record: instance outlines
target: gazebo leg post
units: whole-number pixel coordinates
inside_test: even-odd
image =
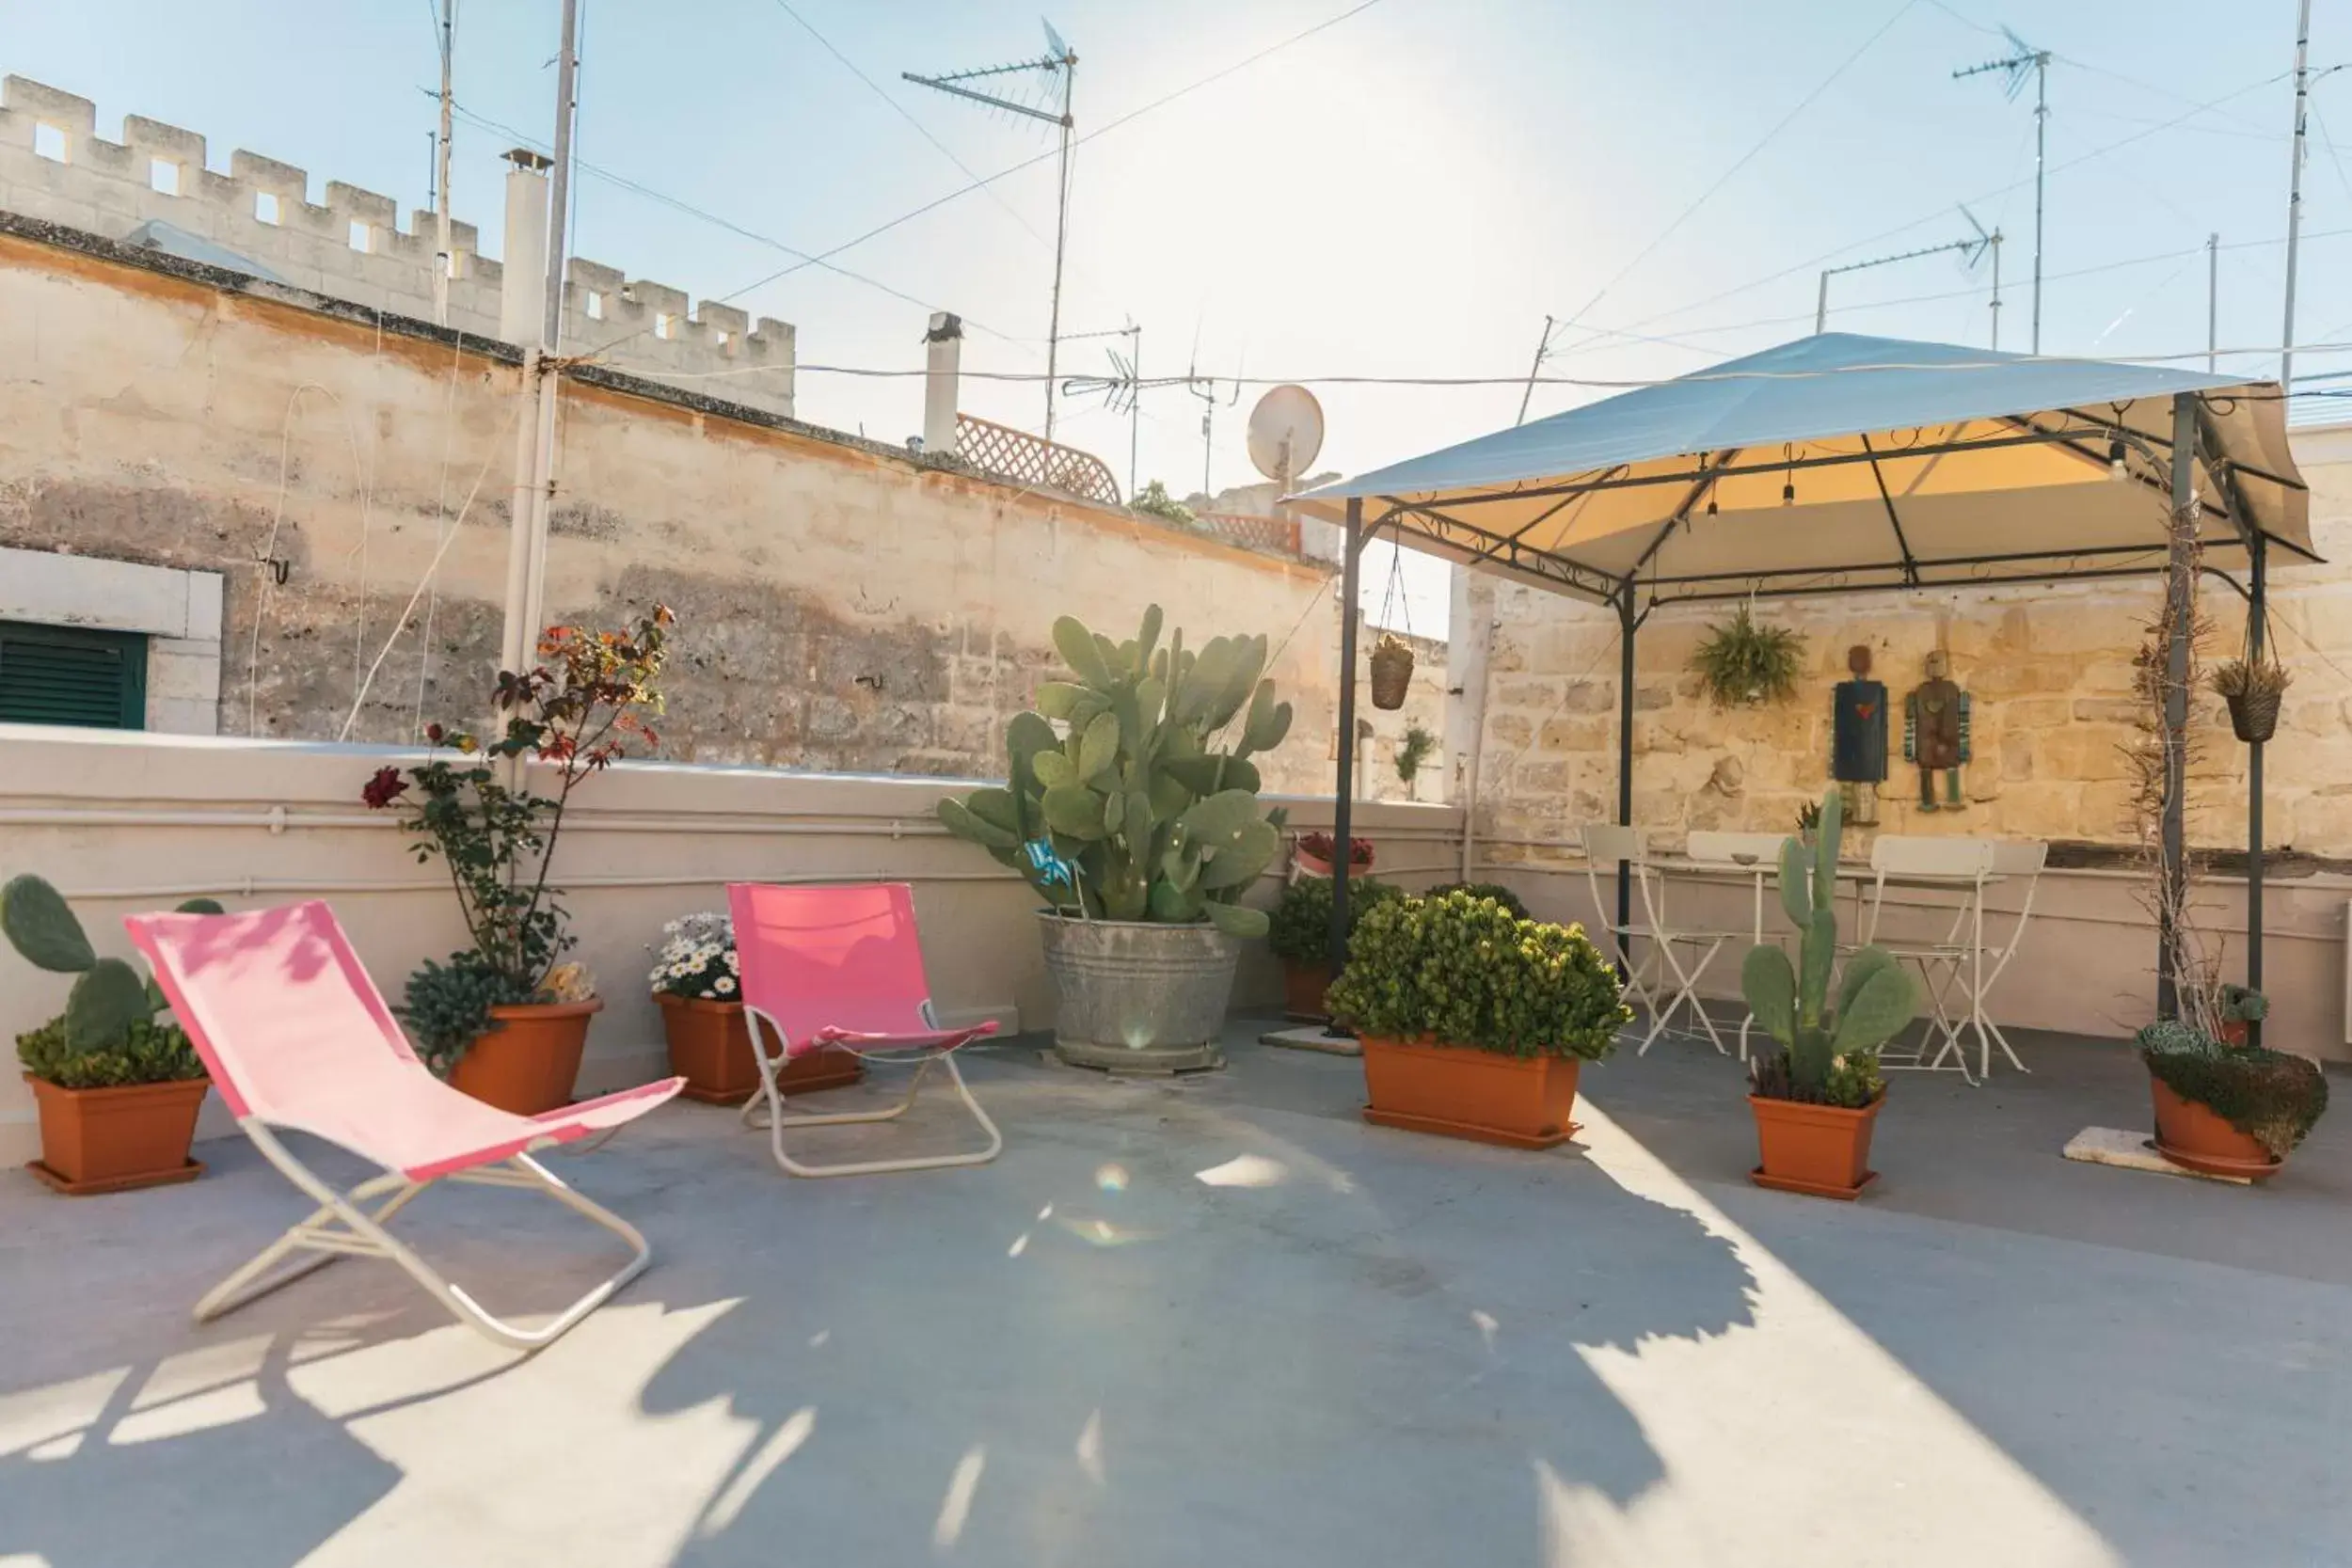
[[[1634,711],[1635,638],[1638,623],[1634,609],[1634,585],[1629,578],[1621,589],[1618,603],[1621,634],[1616,821],[1619,826],[1631,826],[1632,790],[1632,731]],[[1629,974],[1632,963],[1629,934],[1631,900],[1629,867],[1622,860],[1617,867],[1615,926],[1621,970]]]
[[[2163,795],[2160,833],[2160,887],[2158,895],[2157,1015],[2160,1020],[2180,1018],[2180,917],[2185,895],[2185,769],[2184,752],[2189,695],[2186,689],[2190,651],[2189,602],[2193,588],[2189,541],[2194,537],[2194,467],[2198,438],[2198,393],[2181,391],[2172,398],[2168,571],[2165,578],[2167,643],[2162,698]]]
[[[2247,985],[2257,991],[2262,989],[2264,973],[2265,877],[2264,779],[2265,744],[2258,740],[2249,744],[2248,783],[2249,858],[2247,891]],[[2265,656],[2266,637],[2266,535],[2255,530],[2249,541],[2249,591],[2248,644],[2251,660],[2259,660]],[[2264,1023],[2259,1019],[2249,1022],[2249,1040],[2259,1046]]]
[[[1362,500],[1352,497],[1346,502],[1343,542],[1338,731],[1332,865],[1333,899],[1327,955],[1330,974],[1335,979],[1344,965],[1348,933],[1347,907],[1352,842],[1352,810],[1359,560],[1362,540]]]

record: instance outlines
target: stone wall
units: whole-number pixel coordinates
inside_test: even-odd
[[[1827,787],[1829,702],[1851,644],[1867,643],[1891,699],[1891,776],[1882,794],[1881,832],[1954,832],[2118,845],[2133,841],[2125,747],[2133,738],[2132,661],[2161,590],[2154,578],[2121,584],[1841,596],[1758,603],[1756,617],[1804,636],[1805,678],[1789,704],[1724,710],[1710,706],[1687,665],[1697,643],[1731,606],[1660,610],[1637,634],[1633,817],[1671,849],[1694,827],[1779,832]],[[1481,792],[1481,836],[1550,842],[1571,839],[1581,823],[1613,818],[1619,652],[1614,613],[1525,586],[1498,587]],[[2352,858],[2352,574],[2338,566],[2280,564],[2274,556],[2271,593],[2275,648],[2295,673],[2277,740],[2267,748],[2265,839],[2269,849]],[[1973,694],[1974,763],[1964,773],[1968,805],[1960,812],[1918,810],[1916,773],[1899,761],[1902,702],[1933,648],[1949,652],[1955,678]],[[2202,747],[2192,774],[2188,834],[2198,847],[2242,850],[2246,840],[2245,750],[2232,736],[2220,699],[2201,692],[2194,718]],[[2313,531],[2322,555],[2352,557],[2352,428],[2296,430],[2295,451],[2313,489]],[[2208,662],[2238,651],[2245,623],[2242,600],[2210,577],[2203,587]],[[1497,853],[1530,854],[1534,845],[1502,846]]]
[[[411,326],[385,327],[364,309],[0,216],[0,544],[223,574],[219,728],[224,735],[408,741],[421,721],[477,721],[499,640],[520,372],[510,350]],[[1269,764],[1273,787],[1327,790],[1337,629],[1326,568],[1230,547],[1118,511],[1027,492],[907,453],[597,369],[565,381],[546,594],[549,618],[611,623],[662,600],[680,614],[663,752],[678,760],[884,772],[983,775],[998,769],[1001,727],[1050,664],[1048,627],[1064,611],[1122,637],[1155,599],[1196,645],[1215,632],[1265,632],[1282,643],[1273,673],[1299,711],[1294,738]]]
[[[1386,712],[1372,705],[1369,655],[1382,632],[1367,620],[1359,634],[1359,724],[1370,723],[1373,736],[1360,754],[1364,775],[1357,792],[1363,799],[1440,802],[1453,798],[1443,741],[1448,693],[1446,642],[1416,636],[1405,636],[1416,657],[1405,706]],[[1435,743],[1408,785],[1396,771],[1396,755],[1408,729],[1416,723],[1427,730]]]
[[[125,116],[119,143],[98,137],[93,102],[24,77],[0,77],[0,209],[119,241],[159,222],[240,257],[277,282],[419,321],[432,321],[437,224],[431,212],[414,211],[404,231],[395,199],[339,182],[326,182],[324,204],[311,204],[306,169],[242,150],[231,152],[227,175],[207,167],[207,140],[199,134],[136,116]],[[789,417],[794,411],[795,328],[708,299],[696,309],[683,291],[575,257],[567,261],[563,346],[569,353],[594,352],[633,373],[720,387],[728,399]],[[513,281],[534,302],[545,286],[539,278],[508,279],[501,262],[480,254],[477,225],[453,220],[449,325],[476,338],[501,339],[501,294]],[[545,222],[546,182],[535,174],[539,219]],[[536,325],[536,303],[522,313]]]

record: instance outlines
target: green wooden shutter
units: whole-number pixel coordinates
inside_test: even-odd
[[[147,636],[136,633],[0,622],[0,721],[144,730]]]

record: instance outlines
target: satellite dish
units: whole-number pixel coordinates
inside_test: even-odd
[[[1285,384],[1270,389],[1258,401],[1248,421],[1247,442],[1249,457],[1260,473],[1287,485],[1311,468],[1319,454],[1324,434],[1324,417],[1319,403],[1306,388]]]

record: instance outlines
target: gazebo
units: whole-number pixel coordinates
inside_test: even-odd
[[[1352,477],[1291,498],[1301,511],[1342,525],[1343,600],[1339,734],[1354,733],[1359,553],[1383,530],[1401,545],[1613,609],[1621,627],[1616,820],[1631,822],[1635,638],[1652,609],[1680,603],[2163,576],[2185,597],[2192,557],[2248,601],[2250,649],[2262,652],[2272,548],[2312,562],[2308,495],[2289,451],[2279,385],[2140,364],[2011,355],[1954,345],[1831,333],[1817,335]],[[2167,689],[2168,779],[2161,849],[2176,889],[2185,874],[2180,736],[2187,719],[2185,677]],[[2250,747],[2248,983],[2262,984],[2263,746]],[[1336,784],[1337,832],[1343,846],[1351,830],[1354,748],[1340,746]],[[1347,855],[1334,856],[1333,968],[1344,953]],[[2159,941],[2159,1012],[2173,1012],[2175,942],[2168,923]],[[2188,669],[2185,617],[2174,615],[2170,667],[2178,678]],[[1616,920],[1629,919],[1629,881],[1619,866]]]

